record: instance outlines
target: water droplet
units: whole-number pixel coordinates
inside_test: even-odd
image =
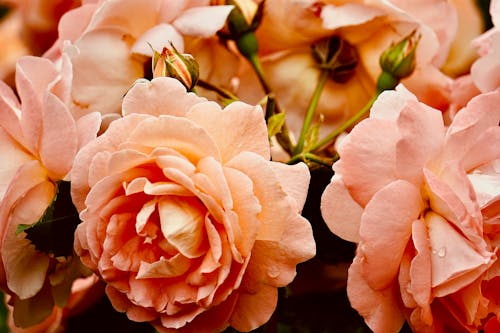
[[[438,251],[437,253],[438,257],[442,258],[445,257],[446,253],[446,249],[445,247],[441,247]]]
[[[269,277],[273,278],[277,278],[279,276],[280,272],[280,271],[277,266],[272,266],[268,268],[267,272]]]

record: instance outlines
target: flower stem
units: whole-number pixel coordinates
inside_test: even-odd
[[[323,166],[327,167],[331,167],[333,163],[336,159],[334,158],[326,158],[316,155],[312,153],[304,153],[304,157],[303,155],[305,161],[310,161]]]
[[[257,53],[253,53],[253,54],[247,57],[247,59],[250,63],[255,72],[262,87],[266,95],[270,96],[274,112],[270,112],[270,110],[266,110],[265,121],[266,119],[266,124],[270,116],[275,113],[281,113],[282,111],[279,106],[274,93],[271,88],[268,84]],[[278,142],[285,151],[291,156],[293,155],[293,145],[291,141],[288,129],[285,122],[280,132],[276,134],[276,138]]]
[[[294,152],[296,154],[300,154],[304,148],[304,145],[307,133],[310,127],[311,123],[313,117],[319,101],[321,94],[329,76],[330,72],[329,70],[323,70],[318,81],[314,92],[308,107],[304,120],[301,132],[296,146]]]
[[[257,54],[255,53],[253,54],[247,58],[254,70],[257,75],[259,81],[266,95],[268,95],[272,93],[272,89],[271,88],[268,84],[265,78],[264,72],[263,70]]]
[[[293,164],[303,160],[304,156],[308,153],[317,151],[321,148],[330,143],[340,134],[355,123],[369,111],[374,102],[380,94],[382,92],[377,92],[368,102],[362,109],[338,128],[321,140],[312,146],[307,150],[293,156],[286,164]]]
[[[358,121],[360,119],[368,112],[376,99],[380,95],[377,93],[369,100],[361,110],[335,130],[324,138],[315,144],[311,147],[310,151],[316,151],[332,141],[336,137]]]
[[[229,91],[216,86],[208,82],[198,78],[197,85],[205,89],[212,91],[216,93],[223,98],[233,100],[238,100],[238,97],[233,94]]]

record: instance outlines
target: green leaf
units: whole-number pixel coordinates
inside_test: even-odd
[[[35,246],[38,251],[44,252],[56,256],[68,256],[73,254],[74,232],[80,221],[78,212],[72,202],[70,191],[70,182],[62,181],[56,182],[57,191],[52,202],[47,208],[40,220],[31,225],[20,225],[16,231],[17,233],[26,232],[26,238],[30,240]]]
[[[278,113],[271,116],[268,120],[268,133],[269,137],[273,137],[275,135],[280,132],[285,122],[285,114],[283,113]]]

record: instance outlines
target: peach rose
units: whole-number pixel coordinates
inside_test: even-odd
[[[57,38],[57,29],[58,23],[62,15],[73,8],[80,6],[82,1],[80,0],[7,0],[6,2],[21,14],[23,22],[21,32],[24,43],[32,55],[41,55],[50,48]]]
[[[402,85],[397,90],[383,93],[374,104],[369,117],[354,127],[339,149],[340,159],[333,167],[335,174],[322,196],[321,207],[324,218],[332,232],[347,240],[358,243],[356,255],[349,270],[347,291],[352,306],[364,317],[366,322],[374,332],[398,332],[406,319],[415,332],[478,332],[488,317],[498,312],[498,297],[487,291],[486,286],[497,283],[500,272],[498,259],[498,209],[500,205],[499,181],[500,139],[500,91],[477,96],[463,109],[458,112],[449,128],[444,126],[441,112],[417,101]]]
[[[0,50],[0,79],[11,86],[14,86],[14,75],[16,63],[19,57],[28,54],[28,49],[22,40],[20,32],[22,25],[20,13],[16,12],[11,12],[1,19],[0,24],[0,42],[3,46]]]
[[[440,69],[449,76],[456,77],[468,73],[472,62],[477,58],[477,54],[471,44],[473,40],[484,32],[485,28],[484,21],[476,1],[464,0],[450,0],[456,9],[457,15],[457,28],[455,37],[450,46],[446,61]]]
[[[277,287],[285,286],[295,277],[295,265],[315,256],[315,245],[310,224],[300,214],[306,196],[310,175],[304,163],[291,166],[271,161],[267,131],[261,108],[235,101],[222,110],[218,104],[188,93],[176,79],[160,77],[150,81],[136,83],[125,97],[123,104],[123,118],[113,121],[107,131],[79,152],[72,173],[72,196],[82,220],[75,233],[75,248],[84,263],[107,283],[106,292],[116,310],[126,313],[132,321],[150,321],[159,332],[213,332],[222,330],[230,325],[239,331],[249,331],[265,323],[274,311],[277,300]]]
[[[15,326],[11,307],[9,306],[9,313],[8,324],[10,333],[63,333],[67,324],[67,320],[72,316],[79,314],[97,301],[102,295],[104,290],[102,284],[98,279],[96,275],[92,275],[88,277],[76,279],[72,284],[71,291],[67,304],[64,308],[56,307],[58,306],[53,307],[52,312],[43,322],[25,329]]]
[[[478,87],[481,92],[485,92],[494,90],[500,87],[500,14],[500,1],[496,0],[492,0],[490,4],[490,13],[494,27],[473,41],[474,45],[477,49],[480,57],[471,67],[471,74],[474,84]]]
[[[0,285],[11,297],[14,309],[14,320],[18,326],[27,327],[38,323],[51,313],[53,304],[64,306],[74,279],[87,272],[75,256],[59,256],[37,249],[24,232],[18,230],[21,225],[31,225],[39,220],[54,198],[57,189],[56,182],[60,180],[66,180],[79,147],[95,137],[99,124],[99,114],[90,114],[76,122],[72,117],[64,101],[68,99],[68,85],[70,76],[66,75],[70,71],[68,59],[63,59],[62,68],[58,68],[47,59],[26,56],[18,61],[16,69],[17,97],[9,87],[0,82],[0,148],[2,156],[9,156],[0,160]]]
[[[451,93],[450,117],[452,118],[459,109],[466,105],[469,100],[478,94],[496,90],[500,87],[500,28],[500,1],[494,0],[490,2],[490,13],[493,24],[492,28],[473,40],[471,44],[477,53],[478,58],[472,65],[470,69],[470,73],[457,78],[452,84],[451,88],[452,94]]]
[[[73,65],[72,110],[77,118],[91,111],[98,111],[107,118],[115,119],[120,113],[122,98],[137,78],[151,77],[151,58],[154,50],[160,51],[172,42],[180,53],[190,53],[189,45],[193,45],[193,50],[200,49],[200,44],[207,47],[210,43],[203,40],[212,36],[224,25],[232,6],[209,6],[210,1],[156,0],[145,1],[141,0],[116,0],[94,3],[87,3],[63,16],[59,26],[60,37],[52,49],[47,52],[45,56],[55,60],[64,51],[70,56]],[[202,75],[211,75],[210,67],[202,66]],[[222,46],[214,45],[215,50],[223,52]]]
[[[377,79],[380,74],[379,57],[391,43],[395,43],[417,29],[421,37],[417,50],[417,66],[414,73],[404,81],[408,88],[423,101],[439,109],[445,109],[448,104],[450,78],[440,72],[438,68],[444,63],[454,36],[457,23],[455,8],[446,1],[315,1],[276,0],[266,2],[262,23],[256,32],[261,49],[262,65],[270,84],[287,115],[292,132],[299,134],[307,107],[320,76],[320,71],[311,53],[310,46],[324,38],[337,37],[348,43],[357,55],[357,63],[350,76],[331,78],[323,89],[317,111],[317,115],[323,115],[322,132],[327,133],[342,124],[360,110],[374,94]],[[237,93],[244,100],[254,103],[260,100],[264,95],[253,72],[249,68],[242,71],[240,88]]]

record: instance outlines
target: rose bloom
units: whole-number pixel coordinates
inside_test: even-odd
[[[10,333],[63,333],[67,324],[67,320],[72,316],[76,315],[87,309],[103,295],[103,287],[96,275],[92,275],[85,278],[79,278],[74,281],[71,288],[71,293],[65,308],[53,307],[52,312],[45,320],[38,324],[27,328],[20,328],[15,326],[11,306],[8,307],[9,311],[8,324]]]
[[[104,115],[104,121],[117,118],[121,110],[121,104],[123,97],[136,79],[152,76],[151,59],[154,50],[161,53],[163,47],[170,47],[170,41],[181,54],[199,50],[202,61],[202,77],[219,74],[228,76],[217,69],[206,60],[216,53],[220,62],[229,56],[223,52],[223,47],[213,43],[210,39],[223,26],[232,6],[209,6],[210,1],[154,0],[149,1],[135,0],[117,0],[113,1],[100,1],[96,3],[86,3],[62,16],[59,28],[59,40],[44,56],[56,60],[63,51],[70,56],[73,65],[72,100],[72,110],[77,118],[94,110]]]
[[[12,86],[14,83],[14,75],[16,62],[18,58],[29,53],[21,38],[20,31],[22,24],[20,13],[11,12],[0,20],[0,42],[3,46],[0,50],[0,80],[2,80],[6,83]]]
[[[493,28],[474,40],[474,45],[477,49],[480,57],[471,67],[471,75],[475,84],[481,92],[485,92],[494,90],[500,87],[500,62],[499,58],[500,50],[500,1],[496,0],[492,0],[490,4],[490,14],[493,24]]]
[[[21,15],[22,26],[20,30],[25,46],[28,48],[30,54],[39,56],[49,49],[56,40],[58,23],[62,15],[71,9],[81,5],[82,0],[6,0],[5,2]]]
[[[413,74],[402,82],[421,100],[434,107],[444,110],[448,106],[450,78],[438,70],[444,63],[455,40],[457,26],[457,8],[447,1],[311,1],[279,0],[266,2],[262,23],[257,32],[262,59],[262,65],[270,84],[287,115],[289,126],[295,134],[300,132],[305,112],[321,73],[309,47],[323,38],[338,37],[348,43],[357,55],[357,64],[349,76],[329,78],[322,92],[316,113],[324,117],[321,124],[323,133],[327,133],[340,125],[360,110],[374,94],[376,82],[380,74],[379,57],[391,44],[398,42],[416,29],[421,36],[417,51],[416,68]],[[239,93],[244,100],[258,102],[264,95],[253,72],[248,68],[242,72]],[[467,29],[466,34],[478,35],[482,26],[481,17],[477,7],[467,11],[468,22],[460,21]],[[472,56],[464,57],[472,51],[459,53],[464,59],[454,58],[449,70],[463,70],[463,63],[470,64]],[[470,40],[471,36],[461,37],[456,40]]]
[[[500,32],[499,28],[500,24],[500,1],[494,0],[490,4],[489,12],[493,23],[493,27],[473,40],[471,45],[477,53],[478,57],[471,66],[470,73],[457,78],[453,83],[451,87],[452,92],[451,97],[452,102],[449,109],[450,117],[453,117],[455,113],[467,103],[470,99],[478,94],[496,90],[500,87]]]
[[[189,93],[176,79],[160,77],[149,81],[136,83],[124,98],[123,107],[124,117],[113,121],[105,132],[78,153],[72,173],[72,195],[82,220],[75,233],[75,248],[84,263],[107,283],[106,292],[116,310],[126,313],[132,321],[150,321],[159,332],[207,332],[220,331],[230,325],[241,331],[249,331],[265,323],[276,308],[277,288],[289,284],[296,274],[295,265],[315,256],[315,245],[310,224],[300,214],[307,192],[310,176],[307,166],[303,163],[291,166],[271,161],[267,131],[261,108],[235,101],[222,110],[218,104]]]
[[[498,144],[500,137],[500,90],[473,98],[466,107],[458,112],[449,128],[444,126],[441,112],[420,102],[400,85],[397,90],[384,92],[374,104],[369,117],[357,125],[344,140],[339,150],[340,160],[332,166],[336,173],[322,195],[321,210],[325,220],[332,232],[347,240],[358,243],[356,255],[348,273],[347,291],[351,304],[364,318],[369,327],[375,332],[398,332],[406,319],[415,332],[477,332],[489,317],[499,313],[498,291],[500,272],[498,258],[498,211],[500,204],[500,148]]]
[[[72,117],[64,101],[69,97],[68,85],[70,76],[66,75],[70,70],[68,59],[64,58],[61,69],[46,59],[26,56],[18,61],[16,69],[17,97],[9,86],[0,81],[0,149],[2,158],[0,164],[0,287],[12,297],[10,301],[14,308],[14,320],[17,325],[23,327],[31,326],[41,321],[52,312],[53,305],[64,306],[68,298],[73,280],[88,272],[75,257],[56,257],[37,250],[23,232],[17,232],[18,225],[31,225],[40,219],[56,193],[56,181],[66,179],[72,166],[75,155],[79,147],[95,136],[99,126],[99,114],[90,114],[76,122]]]

